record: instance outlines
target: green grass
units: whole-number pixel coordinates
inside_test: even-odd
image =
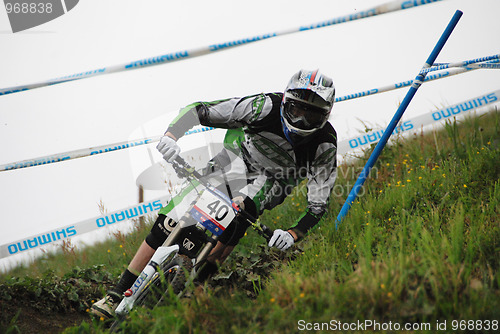
[[[452,320],[500,320],[500,181],[500,116],[497,111],[485,115],[447,124],[442,131],[400,140],[384,149],[360,196],[339,228],[335,230],[335,219],[370,152],[356,161],[339,167],[337,191],[344,190],[343,195],[332,198],[329,211],[319,227],[287,254],[268,250],[255,232],[249,232],[223,269],[220,278],[223,283],[196,289],[194,296],[188,299],[175,300],[169,305],[150,310],[138,309],[123,326],[125,333],[282,333],[297,332],[301,323],[348,323],[369,320],[385,323],[429,323],[432,329],[416,331],[434,333],[437,321],[447,323],[447,332],[456,332],[452,327]],[[143,229],[134,235],[121,238],[83,252],[45,259],[33,269],[15,271],[9,275],[18,276],[31,272],[42,275],[42,268],[55,268],[62,276],[75,268],[99,265],[114,277],[123,270],[147,230]],[[298,191],[282,205],[263,217],[263,222],[274,228],[289,226],[304,208],[305,197]],[[106,332],[104,324],[96,321],[67,329],[66,333]],[[7,286],[12,277],[2,279]]]

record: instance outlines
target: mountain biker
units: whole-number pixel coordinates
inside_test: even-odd
[[[246,211],[256,217],[280,204],[302,180],[307,179],[307,208],[300,218],[286,230],[276,229],[269,243],[269,247],[275,247],[284,251],[303,238],[320,220],[327,209],[327,203],[337,175],[336,166],[336,132],[328,120],[335,98],[335,88],[332,79],[316,71],[302,70],[293,75],[283,93],[263,93],[241,98],[233,98],[211,102],[196,102],[182,109],[159,142],[157,148],[167,162],[172,162],[181,152],[176,142],[186,131],[199,124],[206,126],[228,129],[225,141],[225,148],[205,167],[205,173],[231,169],[244,169],[245,182],[228,188],[229,194]],[[157,248],[163,244],[175,223],[167,215],[172,208],[172,202],[160,210],[159,215],[150,232],[116,285],[107,294],[104,298],[92,305],[92,314],[104,317],[112,317],[117,306],[123,297],[123,293],[132,286],[139,274],[147,264]],[[217,271],[217,266],[224,261],[244,234],[247,226],[233,221],[219,238],[206,263],[199,271],[197,279],[201,282]]]

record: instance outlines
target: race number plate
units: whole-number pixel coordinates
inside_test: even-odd
[[[218,196],[206,189],[200,197],[191,210],[191,215],[199,222],[215,235],[219,236],[226,228],[229,225],[236,215],[234,210],[232,207],[231,202],[225,199],[225,195],[221,193],[221,197]]]

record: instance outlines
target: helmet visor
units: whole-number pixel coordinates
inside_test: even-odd
[[[284,105],[285,116],[290,124],[295,127],[300,129],[307,130],[317,129],[322,127],[327,120],[328,114],[324,109],[306,104],[301,102],[295,101],[287,101]]]

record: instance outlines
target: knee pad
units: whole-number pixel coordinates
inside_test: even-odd
[[[153,225],[150,232],[145,240],[147,244],[155,250],[163,244],[173,229],[177,224],[174,220],[164,215],[160,214]]]

